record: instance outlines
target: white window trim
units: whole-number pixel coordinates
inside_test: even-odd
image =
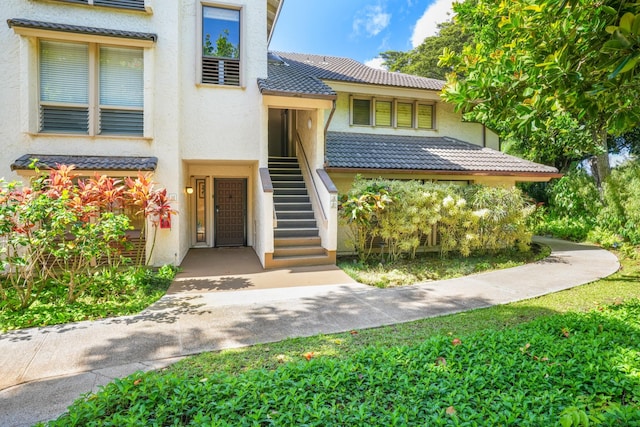
[[[245,29],[245,5],[234,5],[205,1],[196,2],[196,43],[197,47],[196,56],[196,86],[209,88],[213,87],[218,88],[241,89],[246,89],[245,72],[247,60],[246,55],[247,45],[245,41],[245,35],[247,32]],[[240,54],[239,85],[222,85],[202,82],[203,78],[203,66],[202,62],[203,44],[203,28],[202,24],[203,18],[203,7],[214,7],[224,9],[239,11],[240,17]]]

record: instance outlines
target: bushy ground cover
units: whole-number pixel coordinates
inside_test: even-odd
[[[419,253],[413,259],[401,258],[395,260],[387,258],[383,255],[368,258],[367,261],[361,261],[354,257],[339,257],[337,265],[351,277],[358,282],[382,288],[409,285],[421,282],[435,280],[443,280],[488,271],[513,267],[542,259],[550,254],[550,248],[545,246],[534,243],[531,251],[505,250],[490,254],[476,253],[467,257],[450,256],[444,257],[435,252]]]
[[[196,356],[160,372],[139,373],[107,385],[98,393],[79,400],[52,426],[87,425],[377,425],[517,426],[640,425],[640,285],[640,261],[625,259],[622,271],[607,279],[559,293],[512,304],[387,327],[297,339]]]
[[[75,301],[70,303],[66,300],[67,294],[66,287],[54,284],[45,287],[38,295],[36,300],[27,308],[15,310],[0,310],[0,331],[31,327],[52,325],[79,321],[134,314],[139,312],[163,296],[171,283],[176,271],[174,267],[168,265],[156,270],[144,267],[134,267],[114,271],[106,270],[99,276],[94,277],[93,284]]]

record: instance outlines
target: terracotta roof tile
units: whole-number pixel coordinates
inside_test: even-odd
[[[322,98],[335,99],[336,93],[328,86],[314,76],[306,74],[295,67],[292,67],[282,61],[277,55],[269,54],[268,75],[268,79],[258,79],[258,83],[261,93],[268,95],[297,96],[301,97]]]
[[[315,77],[322,80],[337,81],[400,87],[432,90],[441,91],[445,82],[439,80],[376,69],[372,68],[352,59],[342,57],[326,56],[296,53],[274,52],[290,66],[304,75]]]
[[[147,40],[157,42],[157,34],[100,28],[55,23],[14,18],[15,19],[8,19],[7,23],[9,27],[20,27],[63,32],[102,36],[143,40]]]
[[[412,170],[466,172],[529,173],[546,175],[558,173],[557,169],[518,158],[489,148],[485,148],[456,139],[447,137],[422,137],[334,132],[327,132],[327,168]]]
[[[12,170],[25,170],[29,169],[33,159],[38,159],[37,167],[42,168],[49,168],[54,167],[58,164],[75,165],[77,170],[98,170],[141,171],[154,171],[157,166],[158,159],[154,157],[114,156],[91,156],[69,155],[54,155],[26,154],[15,160],[11,167]]]

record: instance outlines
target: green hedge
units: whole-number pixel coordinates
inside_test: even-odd
[[[473,251],[494,251],[515,246],[527,251],[531,238],[526,225],[526,219],[534,208],[525,201],[519,189],[513,188],[508,189],[475,185],[469,186],[458,186],[424,183],[415,180],[407,181],[381,179],[369,180],[357,177],[348,193],[341,196],[340,217],[349,229],[351,242],[362,261],[370,257],[375,239],[382,239],[388,252],[393,259],[403,256],[414,256],[436,227],[440,243],[440,250],[443,254],[454,251],[467,256]]]

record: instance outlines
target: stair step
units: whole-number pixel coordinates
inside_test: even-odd
[[[280,220],[296,219],[305,220],[311,219],[315,220],[315,216],[312,210],[305,210],[303,211],[281,211],[277,212],[277,219]]]
[[[315,218],[309,219],[302,219],[298,218],[292,219],[285,219],[278,216],[277,225],[277,229],[281,229],[304,228],[318,228],[316,223]]]
[[[281,173],[277,174],[271,174],[271,176],[272,182],[277,181],[300,181],[304,182],[303,176],[300,174],[286,174]]]
[[[268,158],[269,162],[275,161],[278,162],[296,162],[298,161],[297,157],[285,157],[271,156]]]
[[[310,199],[308,195],[286,195],[274,194],[273,199],[275,204],[286,203],[309,203]]]
[[[274,202],[274,207],[276,212],[285,211],[312,211],[311,203],[305,202],[296,203],[292,202],[284,202],[278,203]]]
[[[300,168],[298,167],[282,168],[284,167],[273,167],[269,166],[269,171],[272,176],[274,175],[283,174],[294,174],[301,175],[302,173]]]
[[[308,236],[306,237],[274,237],[274,247],[277,248],[283,247],[302,246],[321,246],[321,238],[318,236]]]
[[[318,236],[319,231],[317,227],[300,227],[298,228],[278,228],[274,229],[274,238],[287,237],[313,237]]]
[[[304,256],[314,256],[318,255],[322,256],[326,255],[326,251],[322,246],[318,245],[310,245],[306,246],[296,246],[276,247],[274,250],[274,257],[281,257]]]
[[[291,181],[293,180],[285,181],[273,181],[272,179],[272,184],[274,188],[274,189],[287,188],[294,188],[301,189],[301,188],[306,190],[305,182],[303,180],[297,181]]]
[[[335,264],[335,259],[326,254],[324,255],[294,256],[274,256],[270,266],[272,268],[280,268],[300,266],[327,265]]]
[[[284,187],[282,188],[274,188],[274,196],[281,195],[307,196],[308,196],[308,193],[305,187],[297,188],[292,188]]]

